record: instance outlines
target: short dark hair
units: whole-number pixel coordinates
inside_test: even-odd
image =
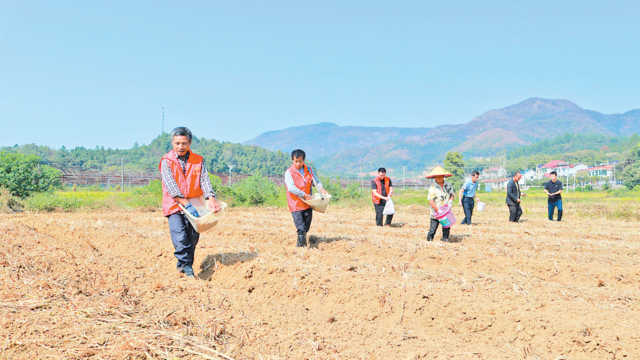
[[[378,169],[378,173],[385,173],[386,175],[386,171],[387,172],[385,168],[382,167]]]
[[[305,160],[306,155],[304,151],[300,149],[295,149],[297,150],[292,151],[291,155],[291,159],[293,160],[298,157],[302,157],[303,160]]]
[[[473,170],[471,173],[471,175],[472,177],[476,175],[479,175],[479,172],[477,170]]]
[[[556,175],[557,177],[557,172],[556,171],[552,171],[551,170],[550,175]]]
[[[521,174],[521,172],[520,171],[516,171],[513,175],[513,177],[514,177],[519,174]]]
[[[176,127],[178,128],[173,129],[171,133],[171,138],[172,142],[175,136],[185,136],[187,137],[189,142],[193,141],[192,140],[192,132],[186,127]]]

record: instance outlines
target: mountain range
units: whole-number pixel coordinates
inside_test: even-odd
[[[459,151],[466,157],[486,157],[543,139],[566,133],[628,136],[640,131],[640,108],[620,114],[605,114],[582,108],[569,100],[554,100],[539,98],[531,98],[517,104],[500,109],[488,111],[465,124],[415,128],[340,126],[329,122],[288,128],[283,130],[266,132],[244,144],[255,145],[272,150],[290,151],[301,147],[321,170],[331,172],[358,173],[360,160],[366,172],[379,167],[395,168],[406,166],[408,170],[420,171],[443,159],[447,151]]]

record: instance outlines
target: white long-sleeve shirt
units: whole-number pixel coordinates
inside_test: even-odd
[[[293,178],[290,172],[287,170],[285,173],[285,184],[287,188],[287,191],[300,198],[304,198],[306,194],[301,190],[295,186]],[[319,180],[316,176],[314,171],[309,167],[308,168],[312,175],[317,189],[322,189],[323,187]],[[304,179],[304,167],[298,170]]]

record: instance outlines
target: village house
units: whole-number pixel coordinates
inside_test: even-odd
[[[599,176],[606,177],[612,177],[613,175],[613,170],[614,170],[613,166],[607,165],[603,165],[601,166],[597,166],[589,168],[585,170],[589,175],[591,177],[595,177]]]
[[[492,167],[488,168],[482,169],[481,178],[488,179],[492,179],[506,177],[506,169],[505,169],[501,167]]]
[[[560,175],[561,170],[567,167],[568,163],[560,160],[553,160],[541,166],[538,166],[536,170],[536,180],[540,180],[546,177],[545,174],[549,174],[553,171],[555,171]]]

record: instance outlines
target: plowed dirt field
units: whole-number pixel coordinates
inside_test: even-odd
[[[440,243],[440,229],[434,242],[425,242],[429,218],[425,206],[399,206],[393,227],[375,228],[373,209],[346,209],[334,206],[325,214],[315,213],[311,233],[317,242],[316,249],[296,248],[291,214],[285,209],[267,208],[232,209],[218,226],[202,235],[196,254],[197,281],[177,274],[168,225],[160,212],[102,212],[0,215],[0,357],[10,359],[79,358],[106,359],[182,358],[186,359],[640,359],[640,236],[640,222],[577,218],[566,205],[564,222],[548,222],[544,206],[525,213],[521,224],[507,224],[507,206],[492,206],[475,216],[476,227],[453,226],[453,243]],[[462,218],[459,206],[455,216]]]

